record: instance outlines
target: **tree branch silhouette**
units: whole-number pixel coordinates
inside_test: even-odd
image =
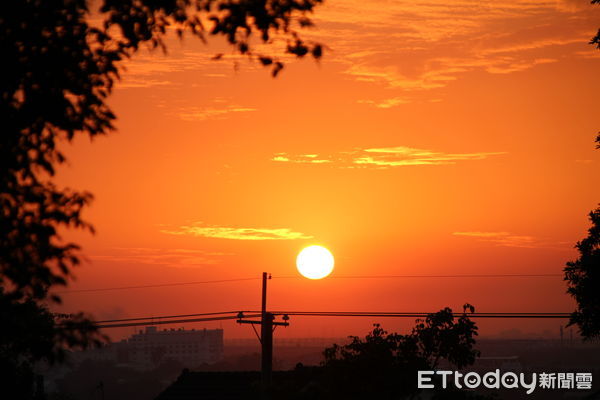
[[[575,246],[579,253],[577,260],[568,262],[564,270],[564,278],[568,283],[567,292],[577,301],[577,308],[571,315],[569,325],[577,325],[582,336],[586,339],[591,339],[600,337],[600,235],[600,206],[589,213],[589,218],[592,224],[588,231],[588,236],[579,242]]]
[[[119,76],[122,62],[134,55],[142,44],[166,50],[164,38],[171,27],[179,37],[190,34],[205,42],[208,37],[224,37],[236,53],[245,55],[270,69],[273,76],[277,76],[285,65],[277,56],[255,52],[252,37],[270,46],[274,37],[283,37],[287,42],[286,52],[297,57],[321,58],[323,49],[320,44],[303,40],[296,30],[313,25],[309,17],[321,0],[102,0],[97,11],[90,11],[87,0],[17,0],[0,3],[0,52],[4,71],[0,76],[0,112],[3,124],[0,145],[0,325],[7,331],[0,345],[0,371],[10,370],[19,376],[0,374],[4,391],[14,387],[26,399],[31,387],[31,363],[42,359],[59,360],[64,348],[85,347],[101,339],[96,327],[82,315],[60,322],[47,310],[45,303],[58,303],[62,300],[50,289],[68,284],[73,268],[80,264],[80,247],[75,243],[65,242],[58,233],[62,229],[81,229],[93,232],[93,226],[82,218],[82,212],[92,200],[91,193],[59,187],[53,183],[56,167],[65,162],[65,155],[59,150],[59,143],[83,135],[91,138],[112,132],[116,116],[106,102]],[[33,324],[16,323],[15,317],[28,317]]]
[[[352,335],[350,343],[342,346],[336,344],[324,350],[323,381],[326,398],[334,398],[361,399],[374,397],[389,398],[411,398],[419,393],[415,383],[418,370],[434,370],[442,359],[460,369],[473,364],[480,353],[474,347],[478,327],[469,317],[469,313],[474,313],[474,307],[469,304],[465,304],[462,315],[456,316],[449,307],[427,316],[424,320],[417,320],[412,332],[406,334],[388,333],[378,324],[374,324],[374,329],[363,339]]]

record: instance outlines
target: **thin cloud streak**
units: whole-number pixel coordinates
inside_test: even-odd
[[[507,154],[506,152],[451,153],[448,153],[402,146],[397,147],[377,148],[369,148],[356,150],[348,152],[342,152],[332,155],[325,156],[316,154],[304,155],[292,155],[285,153],[276,153],[270,161],[288,163],[311,164],[318,164],[331,163],[337,167],[351,168],[362,167],[374,167],[379,169],[392,167],[426,165],[445,165],[454,164],[460,161],[482,160],[491,156]]]
[[[229,105],[221,108],[211,107],[201,108],[203,107],[188,107],[180,109],[177,113],[177,116],[184,121],[202,121],[215,118],[223,118],[229,114],[236,114],[252,112],[257,110],[256,108],[233,105]]]
[[[240,228],[217,226],[203,226],[199,223],[195,224],[181,226],[173,230],[161,230],[162,233],[173,235],[186,235],[210,238],[215,238],[237,240],[287,240],[310,239],[314,237],[298,232],[296,232],[288,228]]]
[[[465,231],[463,232],[453,232],[452,235],[473,238],[479,241],[491,243],[497,246],[519,248],[557,248],[564,249],[564,243],[553,243],[547,242],[533,236],[527,235],[519,235],[504,231],[496,232],[470,231]]]
[[[147,248],[137,247],[135,248],[113,248],[113,254],[107,255],[92,255],[88,257],[92,260],[107,262],[114,262],[134,264],[165,265],[171,267],[194,267],[220,264],[223,257],[234,255],[231,253],[218,252],[195,249],[181,249]]]
[[[391,98],[385,99],[378,101],[372,100],[366,99],[368,100],[359,100],[358,103],[361,104],[367,104],[374,107],[382,109],[387,109],[395,107],[401,105],[405,104],[409,104],[411,101],[407,99],[399,97],[394,97],[396,98]]]

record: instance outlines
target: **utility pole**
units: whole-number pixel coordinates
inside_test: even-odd
[[[243,312],[239,312],[237,322],[241,324],[252,324],[254,330],[254,325],[261,324],[261,333],[258,338],[261,344],[261,399],[270,399],[270,389],[272,381],[272,368],[273,346],[273,331],[278,326],[288,326],[289,317],[286,315],[283,316],[283,322],[274,322],[275,317],[274,314],[267,312],[267,282],[270,277],[269,273],[263,272],[262,277],[262,290],[261,317],[260,321],[244,320]]]
[[[268,278],[266,272],[263,272],[262,279],[262,296],[261,319],[261,386],[264,390],[270,387],[272,379],[272,361],[273,339],[273,322],[274,318],[272,314],[266,311],[267,293],[267,284]]]

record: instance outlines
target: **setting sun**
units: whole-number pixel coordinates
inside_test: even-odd
[[[327,276],[332,272],[334,265],[334,258],[330,251],[322,246],[313,245],[303,249],[298,255],[296,262],[297,268],[301,275],[309,279],[321,279]]]

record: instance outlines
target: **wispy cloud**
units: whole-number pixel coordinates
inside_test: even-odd
[[[327,63],[341,63],[343,72],[353,80],[387,86],[401,91],[412,90],[431,90],[443,87],[460,78],[462,73],[477,70],[493,73],[516,73],[543,64],[542,59],[559,61],[577,57],[590,57],[586,45],[594,31],[600,10],[584,0],[504,0],[491,3],[471,0],[442,1],[382,0],[378,2],[359,0],[347,0],[343,2],[330,2],[320,7],[314,18],[318,29],[303,31],[304,37],[325,43],[332,49],[327,54]],[[202,51],[179,50],[178,46],[171,46],[169,57],[159,52],[139,52],[125,63],[127,70],[123,72],[123,82],[117,87],[138,88],[183,84],[176,74],[193,71],[209,80],[221,79],[234,73],[233,66],[238,60],[245,70],[263,69],[258,63],[249,63],[246,56],[230,54],[225,62],[211,60],[214,54],[210,50]],[[266,45],[257,43],[254,51],[278,55],[287,60],[292,59],[290,55],[279,54],[285,47],[286,41],[278,40]],[[457,66],[451,59],[464,61],[462,66]],[[231,74],[225,73],[230,65]]]
[[[288,228],[244,228],[216,226],[205,226],[200,223],[189,225],[184,225],[174,229],[170,229],[160,230],[164,233],[174,235],[186,235],[213,238],[240,240],[286,240],[309,239],[313,237],[303,233],[294,231]]]
[[[213,118],[224,118],[227,114],[238,113],[246,113],[258,110],[255,108],[236,105],[226,105],[220,108],[216,107],[186,107],[182,108],[177,112],[177,116],[184,121],[201,121]]]
[[[581,43],[581,38],[576,38],[561,39],[557,38],[550,38],[534,39],[515,44],[502,45],[481,50],[480,54],[485,55],[503,53],[516,53],[529,50],[533,50],[555,46],[562,46],[577,43]]]
[[[116,84],[117,88],[145,88],[166,85],[183,85],[177,74],[193,71],[197,72],[207,79],[220,79],[230,76],[226,73],[229,69],[232,75],[235,71],[233,67],[235,61],[247,61],[247,57],[237,54],[228,55],[226,61],[217,61],[212,58],[213,54],[209,51],[178,50],[175,46],[171,46],[168,56],[159,51],[141,51],[134,55],[131,59],[125,60],[121,72],[122,80]],[[260,66],[245,62],[244,69],[256,69]]]
[[[159,86],[166,86],[174,84],[172,81],[163,79],[157,79],[146,77],[147,78],[141,77],[136,77],[132,76],[126,78],[122,81],[118,83],[118,87],[123,89],[126,88],[145,88]]]
[[[556,0],[556,6],[558,10],[569,12],[576,12],[584,10],[589,9],[590,5],[590,1],[584,0]]]
[[[352,151],[342,152],[331,155],[307,154],[295,155],[291,155],[287,153],[277,153],[271,160],[275,162],[283,162],[307,164],[318,164],[331,163],[335,166],[340,167],[364,167],[387,168],[405,166],[428,165],[443,165],[454,164],[461,161],[482,160],[492,156],[506,154],[506,152],[449,153],[415,148],[404,146],[398,146],[396,147],[374,148],[356,149]]]
[[[519,61],[506,63],[495,65],[491,65],[486,68],[487,72],[495,74],[506,74],[521,71],[532,68],[537,65],[544,64],[553,63],[558,61],[557,59],[547,58],[540,58],[538,59],[529,60],[525,61]]]
[[[390,98],[377,101],[375,100],[359,100],[358,103],[363,104],[367,104],[379,108],[386,109],[398,106],[404,104],[410,103],[409,99],[398,97],[393,97],[395,98]]]
[[[176,249],[154,248],[140,248],[115,248],[111,249],[110,254],[93,255],[89,256],[90,259],[99,261],[135,264],[165,265],[173,267],[189,267],[219,264],[225,256],[233,255],[230,253],[217,252],[197,249]]]
[[[507,0],[491,3],[468,0],[447,1],[437,0],[418,2],[407,0],[385,0],[375,3],[358,0],[349,0],[342,3],[326,4],[316,16],[317,26],[315,37],[325,42],[334,50],[328,57],[343,65],[342,71],[353,80],[382,86],[402,92],[418,90],[433,90],[444,87],[471,71],[483,71],[494,74],[516,73],[545,64],[590,55],[582,53],[595,29],[600,9],[583,0],[553,0],[532,2],[528,0]]]
[[[456,74],[468,70],[464,68],[441,68],[424,72],[419,74],[402,74],[397,66],[380,66],[364,64],[355,64],[346,69],[344,73],[353,77],[358,81],[382,84],[390,88],[401,89],[406,91],[419,90],[426,90],[440,88],[446,86],[447,82],[452,81],[457,79]]]
[[[276,153],[271,159],[271,161],[280,162],[306,163],[317,164],[329,163],[333,161],[330,159],[321,158],[318,154],[301,154],[292,156],[285,153]]]
[[[496,155],[507,154],[504,152],[490,152],[468,153],[446,153],[400,146],[398,147],[365,149],[364,152],[372,155],[355,158],[354,163],[359,164],[370,164],[380,166],[394,166],[417,165],[434,165],[453,164],[458,161],[475,160],[481,160]]]
[[[519,235],[509,232],[502,231],[498,232],[468,231],[462,232],[453,232],[453,235],[458,236],[468,237],[493,244],[497,246],[521,248],[564,248],[567,244],[560,242],[552,243],[536,237],[528,235]]]
[[[169,79],[164,78],[173,76],[170,74],[198,69],[206,69],[210,68],[210,58],[208,54],[204,54],[197,52],[185,51],[167,56],[160,52],[146,52],[142,51],[124,63],[121,82],[117,83],[117,88],[146,88],[150,87],[175,84]]]

